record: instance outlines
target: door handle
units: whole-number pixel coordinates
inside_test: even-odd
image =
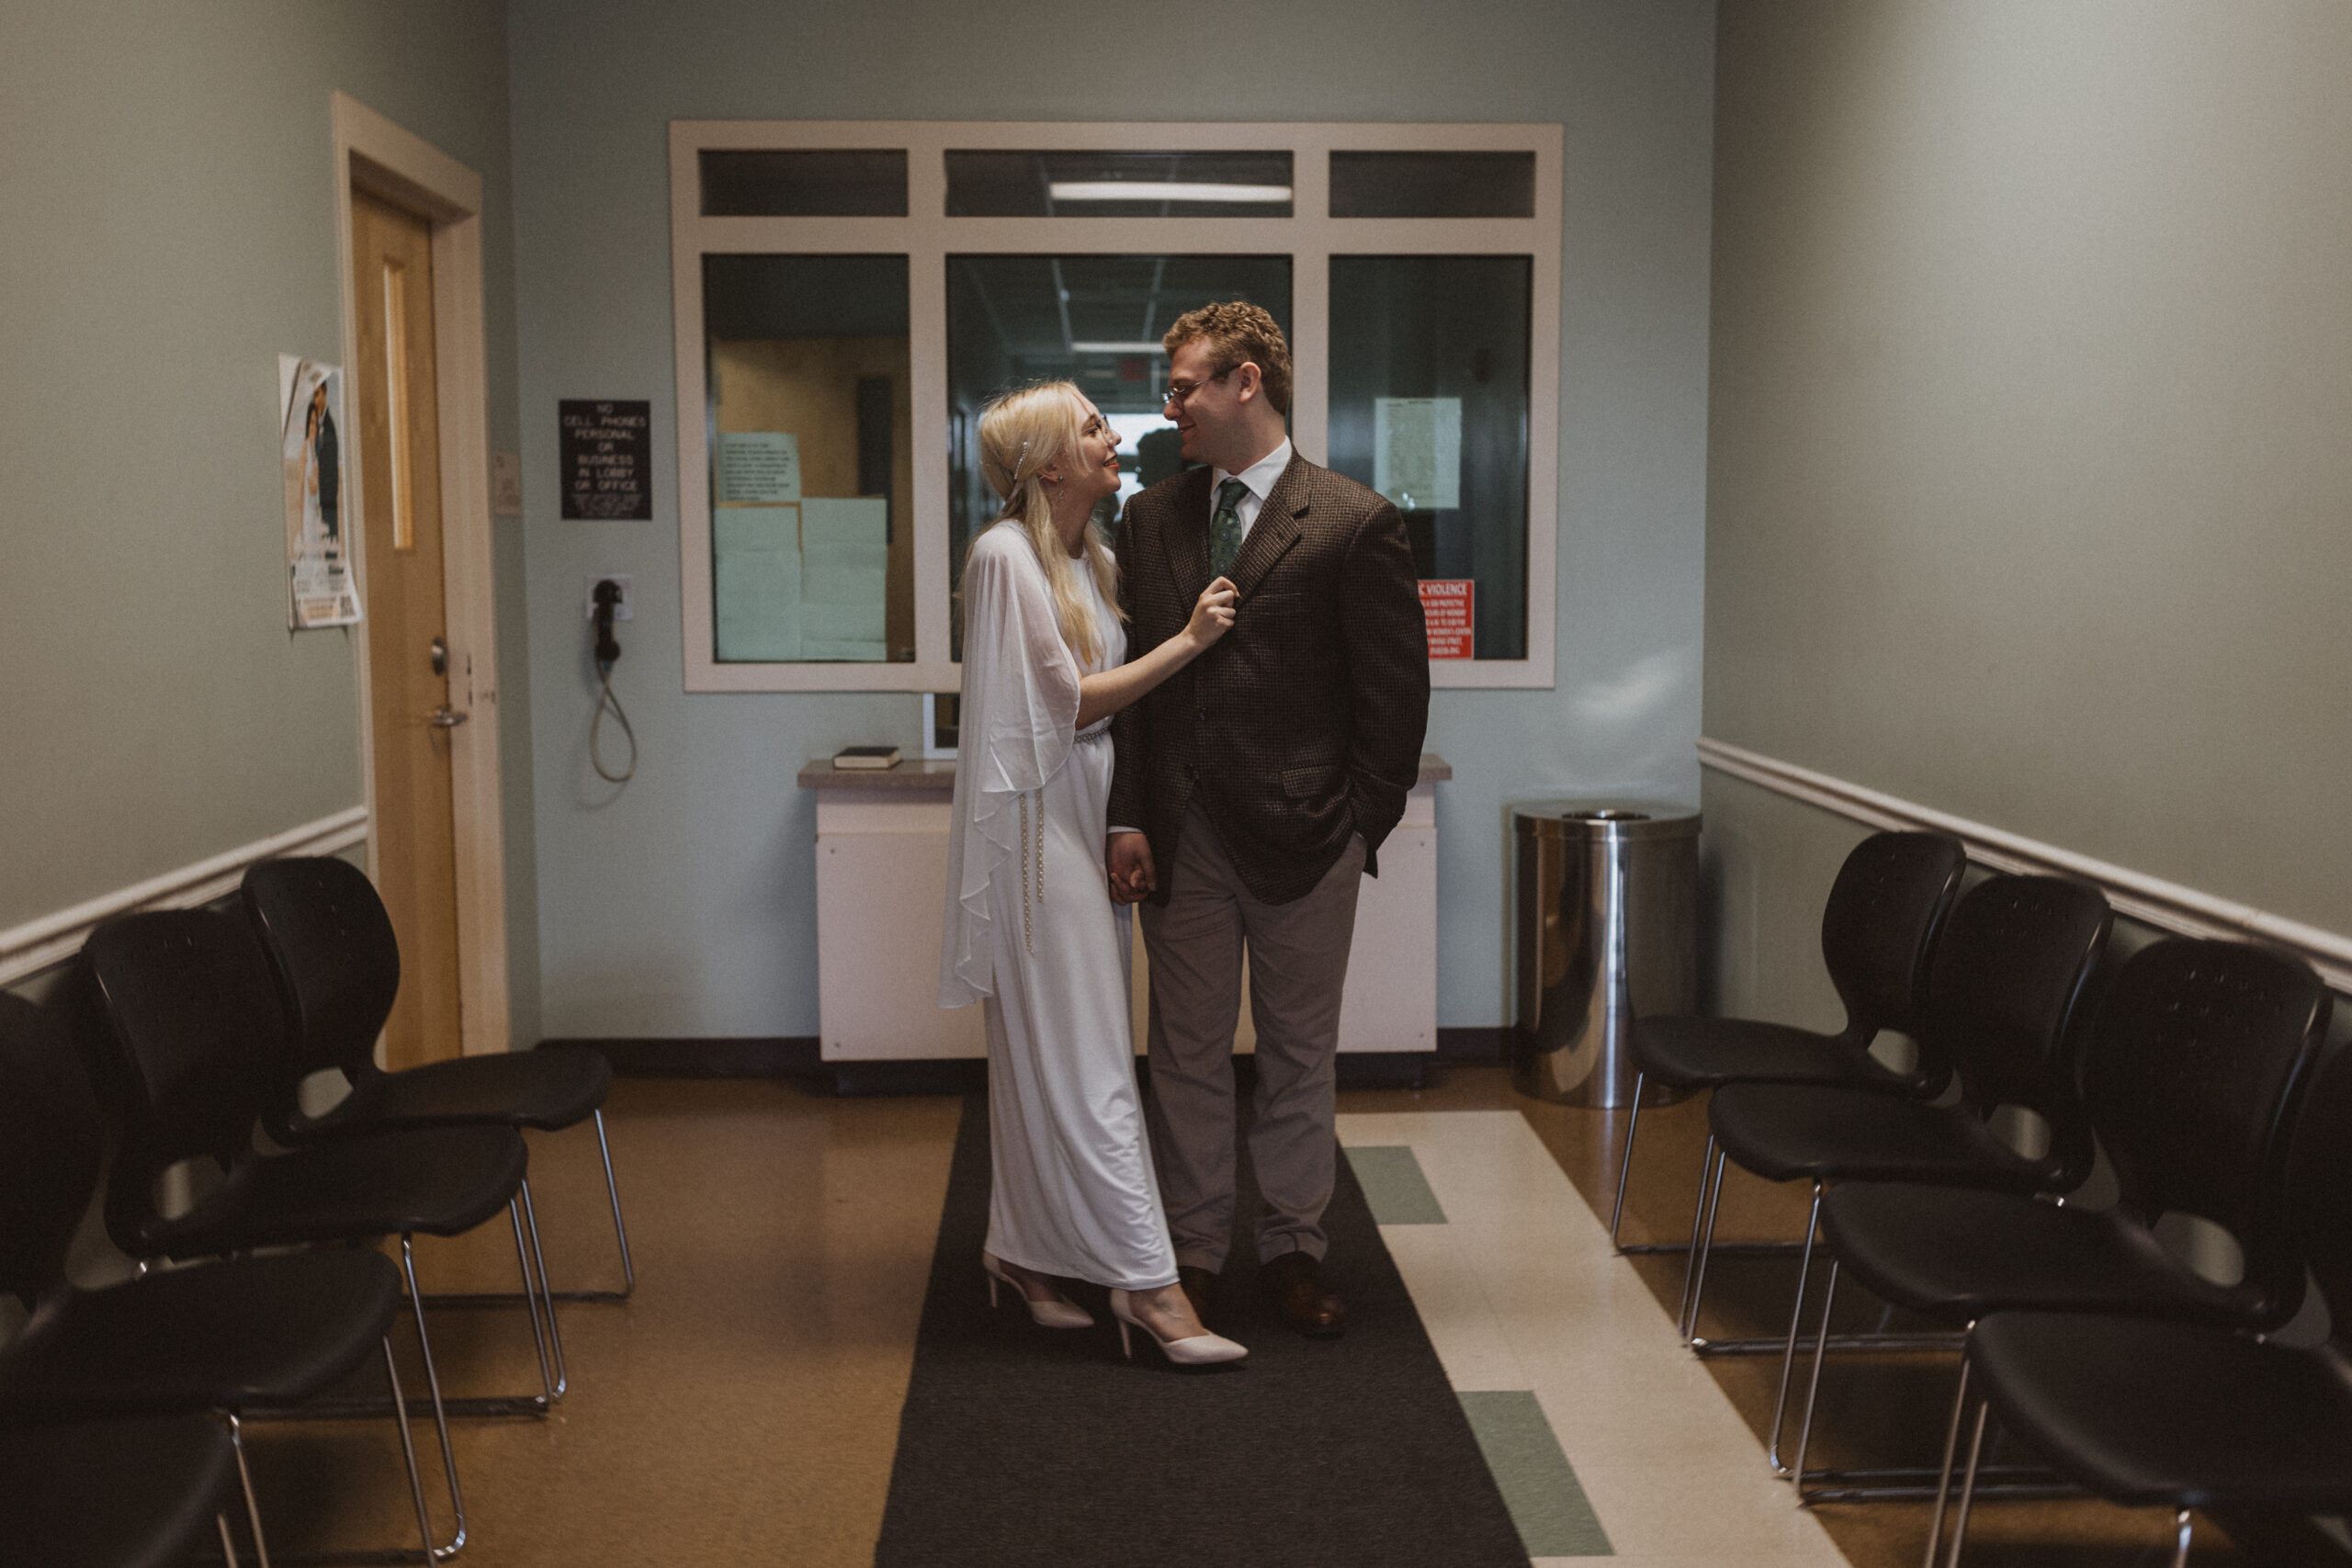
[[[425,721],[429,727],[443,729],[451,729],[468,721],[470,716],[468,711],[455,710],[444,704],[428,715]]]

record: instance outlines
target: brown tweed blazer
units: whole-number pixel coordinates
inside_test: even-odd
[[[1166,902],[1181,823],[1196,797],[1253,896],[1271,903],[1291,902],[1311,890],[1360,831],[1374,855],[1400,818],[1418,774],[1430,693],[1426,632],[1406,529],[1396,507],[1363,484],[1295,457],[1270,493],[1228,574],[1238,589],[1237,624],[1221,640],[1114,719],[1115,766],[1108,821],[1145,829],[1161,877],[1156,901]],[[1127,504],[1118,547],[1121,607],[1129,618],[1129,657],[1138,656],[1182,630],[1208,581],[1212,470],[1204,466],[1153,485]]]

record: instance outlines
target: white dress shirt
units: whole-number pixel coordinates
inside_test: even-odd
[[[1217,492],[1227,479],[1238,477],[1248,489],[1236,509],[1244,542],[1265,501],[1294,456],[1293,443],[1286,436],[1272,452],[1236,475],[1221,468],[1214,468],[1210,494],[1210,513],[1213,522],[1216,512]]]

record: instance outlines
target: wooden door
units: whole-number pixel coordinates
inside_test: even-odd
[[[360,437],[364,581],[375,800],[376,880],[399,939],[401,970],[398,997],[386,1030],[386,1061],[396,1069],[460,1054],[461,1043],[450,731],[464,717],[449,710],[430,232],[428,222],[356,189],[352,194],[358,363],[352,377]]]

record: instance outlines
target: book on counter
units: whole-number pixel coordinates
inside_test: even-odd
[[[900,760],[900,750],[896,746],[851,746],[836,753],[832,762],[837,770],[886,770],[895,767]]]

